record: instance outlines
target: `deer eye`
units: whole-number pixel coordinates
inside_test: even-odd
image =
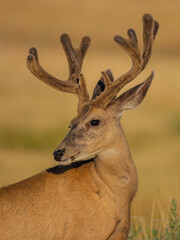
[[[100,120],[91,120],[90,123],[91,126],[98,126],[100,124]]]

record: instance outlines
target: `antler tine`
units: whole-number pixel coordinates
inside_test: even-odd
[[[90,44],[90,38],[87,36],[83,37],[80,44],[79,48],[77,49],[73,47],[71,41],[70,37],[66,34],[62,34],[64,35],[61,35],[60,40],[62,44],[64,50],[67,57],[68,62],[69,66],[69,81],[73,82],[75,84],[79,84],[79,77],[80,79],[80,90],[81,92],[79,96],[78,111],[79,112],[83,105],[89,101],[89,96],[84,76],[80,74],[81,72],[82,64],[85,56],[87,52],[88,48]]]
[[[29,55],[27,58],[27,66],[31,73],[41,80],[45,83],[56,89],[61,91],[66,92],[72,93],[78,96],[80,95],[80,90],[78,86],[78,85],[73,84],[66,81],[62,81],[54,77],[48,73],[40,66],[38,58],[38,54],[36,48],[31,48],[29,51]]]
[[[143,17],[143,41],[144,45],[143,58],[143,63],[142,70],[146,67],[147,63],[148,63],[152,53],[152,48],[153,42],[156,36],[159,26],[158,22],[153,20],[152,16],[149,14],[145,14]]]
[[[88,94],[86,83],[85,78],[83,74],[80,74],[79,78],[80,78],[81,95],[81,96],[79,100],[78,107],[78,112],[80,112],[80,111],[84,105],[85,104],[89,102],[89,92]]]
[[[111,84],[111,80],[107,73],[103,71],[101,73],[105,83],[106,87],[107,87]]]
[[[91,100],[91,102],[95,100],[105,89],[106,86],[105,85],[104,79],[102,75],[101,77],[94,89],[93,94]],[[110,69],[108,69],[107,68],[106,73],[108,76],[108,77],[112,83],[114,80],[114,78],[112,73]]]
[[[90,38],[86,36],[82,40],[79,48],[77,49],[73,47],[71,41],[70,37],[66,34],[63,34],[60,39],[68,60],[69,68],[69,78],[65,81],[59,80],[52,76],[48,73],[41,67],[39,63],[37,50],[35,48],[31,48],[29,51],[29,55],[27,59],[27,65],[30,71],[38,78],[47,84],[57,89],[58,90],[75,94],[78,98],[79,99],[78,110],[80,106],[83,103],[89,101],[89,95],[86,88],[85,79],[81,80],[82,88],[79,84],[79,77],[81,70],[83,61],[87,51],[90,44]]]
[[[156,21],[154,21],[154,28],[153,35],[153,39],[154,41],[157,34],[159,27],[159,23]]]
[[[90,38],[87,36],[83,37],[79,48],[77,49],[73,48],[70,38],[68,35],[69,34],[62,34],[60,38],[61,43],[64,49],[65,53],[66,54],[69,66],[69,80],[71,80],[73,82],[77,83],[78,80],[79,82],[79,75],[81,71],[83,60],[90,44]]]
[[[104,92],[102,92],[100,96],[94,101],[93,105],[100,107],[105,108],[114,97],[125,85],[131,81],[136,78],[136,77],[146,66],[150,58],[152,52],[152,48],[153,42],[157,33],[159,25],[158,22],[154,21],[151,15],[146,13],[143,17],[143,36],[144,50],[142,56],[139,49],[138,42],[135,31],[133,29],[129,29],[127,33],[128,37],[128,39],[126,39],[118,35],[114,36],[114,41],[127,52],[130,56],[132,60],[132,67],[128,72],[121,76],[108,86],[106,88]]]
[[[129,38],[130,39],[125,39],[122,37],[118,35],[114,37],[114,41],[128,53],[132,60],[132,67],[127,73],[120,77],[115,81],[116,83],[116,84],[124,82],[126,83],[131,80],[128,79],[136,77],[141,70],[142,64],[142,59],[141,54],[139,49],[137,37],[135,31],[132,29],[128,29],[127,34]]]

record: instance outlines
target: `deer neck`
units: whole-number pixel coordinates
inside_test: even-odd
[[[95,165],[94,166],[95,170],[96,180],[107,186],[111,191],[121,195],[123,190],[125,191],[125,194],[127,194],[127,186],[129,190],[129,197],[132,198],[135,194],[137,190],[137,174],[136,170],[128,145],[124,134],[122,128],[120,128],[120,130],[115,141],[113,143],[111,148],[98,155],[95,161]],[[119,192],[116,190],[119,189]]]

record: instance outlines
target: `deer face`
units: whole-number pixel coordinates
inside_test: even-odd
[[[115,141],[119,132],[119,119],[113,115],[110,108],[109,111],[97,108],[93,108],[89,114],[80,119],[77,118],[71,122],[71,129],[60,145],[56,149],[54,153],[54,157],[56,161],[60,161],[60,165],[66,165],[78,161],[82,161],[90,159],[95,157],[101,153],[107,151],[112,148],[112,141]]]

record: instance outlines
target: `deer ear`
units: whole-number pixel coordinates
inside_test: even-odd
[[[152,82],[152,80],[154,76],[154,72],[152,72],[148,79],[142,83],[130,89],[125,92],[112,102],[111,103],[110,105],[116,108],[116,111],[121,112],[125,110],[128,110],[136,108],[142,101],[144,98]]]

